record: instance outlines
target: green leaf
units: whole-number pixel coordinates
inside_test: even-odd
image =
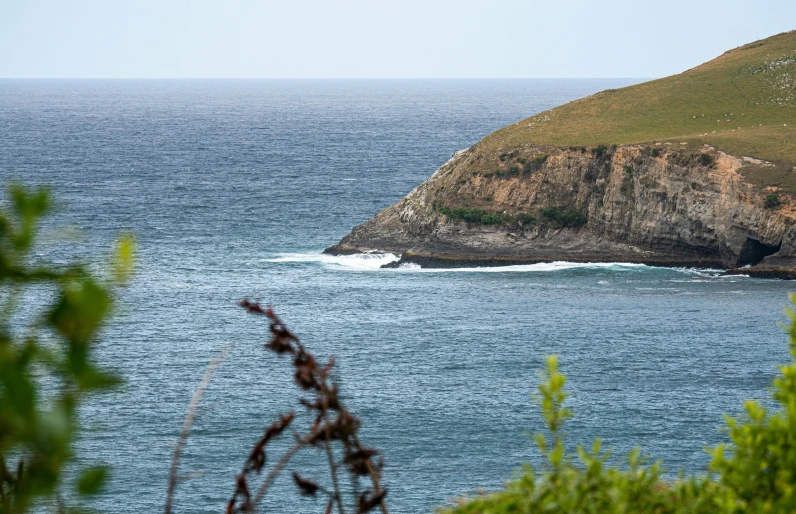
[[[83,470],[77,484],[77,490],[80,495],[93,495],[99,493],[109,475],[109,468],[106,466],[95,466]]]
[[[63,288],[61,296],[51,312],[47,322],[72,344],[86,344],[98,329],[110,310],[111,300],[109,292],[91,278],[84,278],[74,283],[66,284]]]
[[[112,261],[112,268],[114,281],[120,285],[126,284],[134,270],[135,258],[135,240],[131,234],[125,234],[120,237],[115,246]]]

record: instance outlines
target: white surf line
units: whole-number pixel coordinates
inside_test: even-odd
[[[276,257],[262,260],[263,262],[280,263],[318,263],[328,266],[361,271],[378,270],[383,265],[400,260],[400,255],[389,253],[371,252],[369,253],[363,253],[337,256],[333,255],[318,253],[292,253],[280,254]]]

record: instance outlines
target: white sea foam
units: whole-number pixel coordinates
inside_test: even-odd
[[[402,263],[396,268],[389,268],[384,271],[411,273],[483,273],[552,272],[575,269],[594,270],[627,271],[642,269],[667,269],[694,276],[691,280],[725,278],[721,269],[699,269],[678,267],[666,268],[654,268],[643,264],[622,262],[594,263],[590,262],[586,263],[563,261],[545,263],[493,266],[441,268],[424,268],[414,263]],[[346,269],[356,271],[371,271],[380,270],[383,265],[396,262],[400,259],[400,255],[386,252],[373,251],[371,252],[337,256],[319,253],[289,253],[279,254],[275,257],[261,260],[262,262],[279,263],[317,263],[332,269]]]
[[[517,272],[550,272],[574,269],[608,269],[616,271],[628,270],[647,267],[647,265],[631,263],[584,263],[561,261],[554,261],[556,262],[516,265],[473,267],[449,268],[409,268],[408,271],[414,271],[430,273],[449,273],[453,272],[476,273],[494,273]],[[408,270],[402,267],[398,270],[403,271]]]
[[[720,276],[724,276],[723,274],[725,270],[719,269],[712,269],[708,268],[704,269],[691,268],[679,267],[668,268],[686,274],[698,275],[696,276],[711,278],[715,278]]]
[[[377,270],[383,265],[399,260],[400,256],[392,253],[372,252],[347,255],[339,255],[339,256],[317,253],[310,254],[294,253],[279,254],[277,257],[263,260],[264,262],[279,263],[318,263],[328,267],[349,269],[360,271]]]
[[[626,263],[583,263],[560,261],[555,262],[519,265],[443,268],[424,268],[414,263],[402,263],[398,268],[391,268],[385,271],[432,273],[495,273],[518,272],[551,272],[572,269],[606,269],[620,271],[648,267],[642,264]],[[378,270],[384,265],[398,261],[401,255],[375,251],[371,252],[337,256],[318,253],[292,253],[280,254],[273,258],[263,259],[262,262],[279,263],[318,263],[331,268],[355,270],[359,271]]]

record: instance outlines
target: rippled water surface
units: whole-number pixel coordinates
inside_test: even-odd
[[[203,402],[184,460],[184,472],[197,474],[178,489],[178,512],[220,512],[233,489],[233,479],[262,426],[289,407],[293,388],[285,364],[262,350],[266,325],[242,313],[234,303],[247,295],[273,304],[304,342],[321,356],[336,355],[346,400],[364,420],[363,439],[384,451],[390,504],[394,512],[427,512],[456,495],[501,485],[523,461],[535,459],[527,434],[542,427],[530,397],[545,356],[558,353],[569,384],[576,416],[568,430],[573,443],[600,436],[619,456],[638,444],[673,471],[700,472],[708,461],[702,447],[720,442],[721,413],[738,413],[742,399],[764,397],[777,363],[787,360],[786,340],[778,327],[791,283],[719,276],[719,272],[652,268],[628,264],[546,264],[484,269],[378,269],[390,256],[325,257],[318,252],[384,207],[401,198],[457,151],[504,125],[563,102],[632,81],[0,81],[0,179],[51,184],[61,204],[56,222],[82,228],[82,253],[101,257],[120,230],[134,230],[141,246],[140,270],[99,346],[101,360],[127,377],[123,389],[96,398],[84,409],[79,454],[86,463],[105,459],[115,467],[112,485],[96,505],[107,512],[155,512],[162,506],[171,451],[191,394],[208,362],[225,346],[234,342],[232,354],[219,370]],[[296,500],[286,480],[271,497],[271,512],[316,512],[323,508],[307,500]],[[65,258],[57,244],[44,250],[46,257]],[[297,462],[311,477],[315,460]]]

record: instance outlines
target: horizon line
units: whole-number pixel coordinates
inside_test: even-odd
[[[625,80],[629,79],[636,80],[640,79],[647,80],[653,80],[662,77],[538,77],[4,77],[0,76],[0,80],[331,80],[411,80]]]

